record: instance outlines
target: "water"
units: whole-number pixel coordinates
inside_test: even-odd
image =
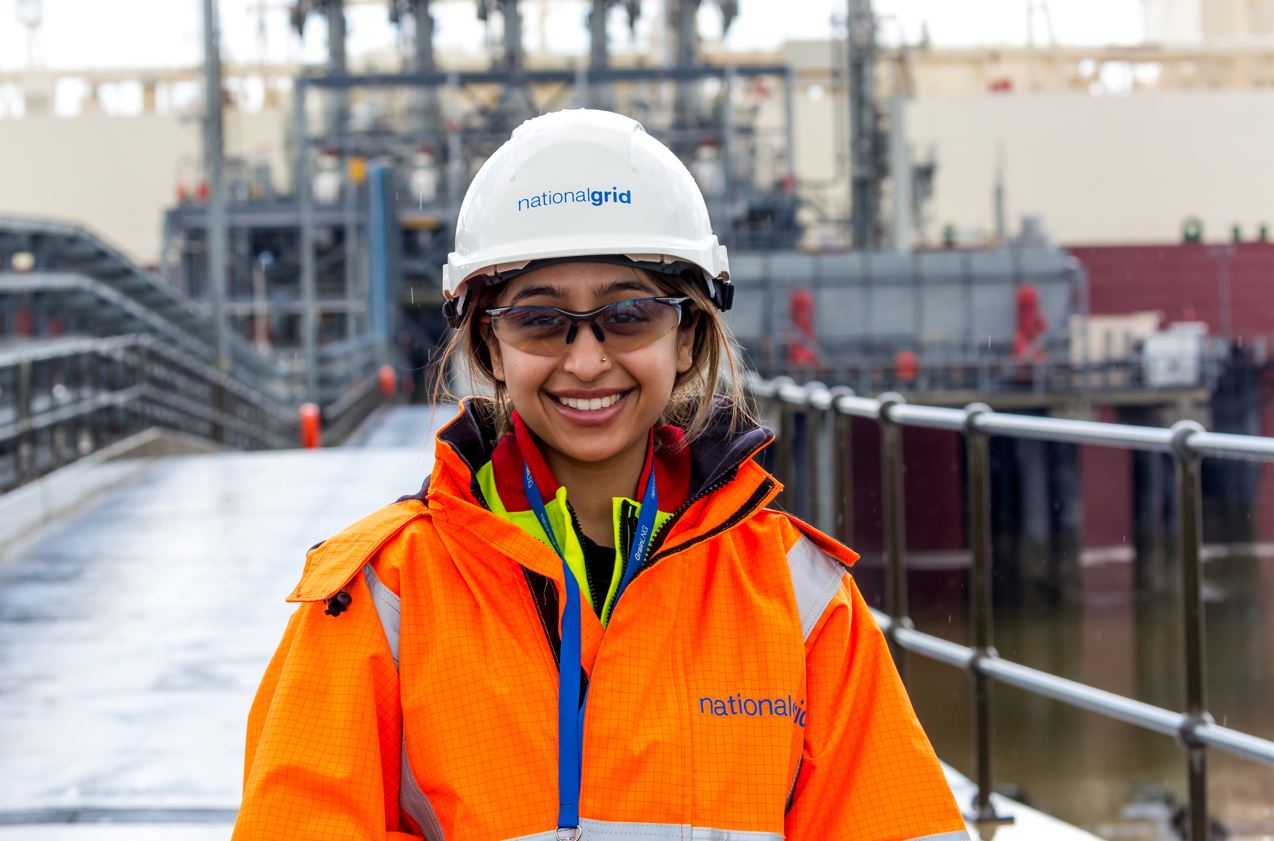
[[[1176,740],[994,683],[994,783],[1021,786],[1034,806],[1108,838],[1156,840],[1174,838],[1166,827],[1171,810],[1164,801],[1185,802],[1185,754]],[[994,643],[1002,657],[1166,708],[1181,709],[1184,702],[1180,600],[1174,594],[1143,601],[1133,597],[1131,563],[1086,567],[1083,594],[1075,603],[1058,607],[996,608]],[[1205,580],[1208,706],[1217,722],[1267,739],[1274,739],[1274,558],[1228,557],[1207,563]],[[949,667],[910,654],[907,678],[915,706],[940,756],[973,777],[968,677]],[[1274,840],[1274,768],[1213,750],[1209,754],[1211,813],[1231,831],[1230,841]],[[964,572],[915,573],[910,581],[912,613],[918,629],[967,644],[967,580]]]

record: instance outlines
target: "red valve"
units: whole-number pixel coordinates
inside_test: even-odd
[[[314,403],[305,403],[300,408],[300,427],[301,447],[306,448],[320,448],[320,411],[318,405]]]
[[[397,389],[397,379],[395,370],[391,365],[385,364],[380,367],[378,374],[380,391],[383,398],[387,399],[391,399],[395,396]]]

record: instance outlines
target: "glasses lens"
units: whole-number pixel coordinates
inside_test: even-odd
[[[553,308],[528,306],[524,307],[511,307],[492,319],[492,329],[499,339],[520,350],[537,355],[551,356],[559,354],[565,346],[565,337],[572,323],[571,319]]]
[[[680,318],[679,305],[651,298],[617,301],[591,317],[574,318],[554,308],[533,306],[513,306],[492,317],[492,329],[499,340],[523,352],[544,356],[554,356],[563,352],[569,340],[575,340],[586,331],[596,333],[596,327],[600,324],[605,347],[616,353],[641,348],[665,335],[677,326]]]
[[[639,348],[660,338],[676,327],[679,320],[678,306],[651,298],[621,301],[611,305],[603,314],[603,328],[607,336],[607,344],[617,352]]]

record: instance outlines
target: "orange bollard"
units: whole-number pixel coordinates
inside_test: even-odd
[[[397,391],[397,379],[395,370],[391,365],[387,364],[381,366],[378,373],[380,390],[382,397],[388,400],[393,398]]]
[[[901,381],[910,383],[918,377],[919,373],[919,361],[917,355],[912,351],[909,350],[899,351],[895,358],[895,370],[898,377]]]
[[[300,408],[300,427],[301,447],[306,448],[320,448],[320,411],[318,405],[314,403],[305,403]]]

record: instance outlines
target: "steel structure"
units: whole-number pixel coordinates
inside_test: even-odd
[[[927,393],[952,392],[1046,391],[1088,366],[1072,353],[1068,322],[1087,313],[1087,280],[1081,266],[1063,251],[1046,245],[1015,244],[998,250],[911,253],[865,252],[807,254],[783,251],[731,254],[732,278],[740,291],[727,318],[752,367],[767,376],[799,373],[851,385],[862,391],[907,388]],[[1015,296],[1024,285],[1037,290],[1049,328],[1044,341],[1044,362],[1015,360],[1012,349],[1017,318]],[[818,359],[803,364],[793,360],[788,351],[801,337],[794,335],[795,300],[804,294],[811,302],[811,335],[804,337]],[[911,376],[899,372],[899,353],[915,353],[918,368]]]
[[[874,421],[881,427],[883,454],[882,491],[883,517],[887,525],[886,608],[875,615],[903,668],[909,652],[965,670],[970,676],[977,793],[972,821],[999,820],[992,806],[991,709],[989,682],[995,680],[1060,702],[1179,739],[1185,752],[1189,794],[1188,841],[1208,841],[1209,831],[1207,755],[1209,747],[1274,767],[1274,742],[1215,723],[1207,710],[1204,635],[1200,462],[1203,457],[1274,462],[1274,438],[1206,432],[1195,422],[1183,421],[1169,429],[1001,414],[975,403],[961,409],[909,405],[895,393],[873,399],[857,396],[849,388],[831,388],[816,382],[799,385],[788,377],[769,380],[751,376],[745,383],[752,394],[779,415],[777,474],[790,489],[803,485],[827,490],[803,496],[811,503],[797,513],[852,544],[851,467],[848,420],[853,417]],[[1179,540],[1186,682],[1181,712],[1168,710],[1000,658],[993,646],[988,438],[994,435],[1056,442],[1099,445],[1172,455],[1175,462],[1181,510]],[[967,493],[972,574],[970,589],[973,646],[963,646],[914,629],[907,614],[900,436],[888,432],[901,426],[947,430],[964,436],[968,462]],[[810,419],[800,464],[795,443],[797,415]]]
[[[451,227],[469,177],[521,121],[545,110],[583,104],[617,107],[639,116],[650,130],[683,156],[701,182],[717,229],[733,249],[793,247],[800,237],[793,179],[793,78],[786,66],[721,67],[700,61],[695,16],[702,0],[669,3],[666,27],[676,46],[668,67],[612,68],[605,18],[616,7],[626,10],[631,27],[641,7],[637,0],[590,0],[590,62],[576,69],[527,69],[519,0],[482,0],[476,7],[482,20],[501,20],[501,50],[489,71],[440,73],[434,61],[431,0],[391,0],[390,19],[415,31],[409,73],[349,75],[343,30],[345,0],[299,0],[292,5],[294,27],[301,31],[311,16],[323,14],[328,20],[329,58],[324,74],[302,74],[293,84],[293,193],[290,199],[274,199],[269,183],[243,173],[231,179],[225,248],[218,248],[217,204],[183,203],[166,214],[164,243],[165,269],[176,285],[197,298],[216,299],[218,262],[209,255],[226,253],[225,309],[232,332],[254,336],[282,359],[298,351],[309,363],[331,342],[370,342],[386,350],[420,317],[420,307],[439,303],[436,277],[452,241]],[[757,127],[759,107],[742,87],[758,76],[778,80],[785,101],[783,126],[776,130]],[[384,174],[389,204],[378,200],[365,180],[373,158]],[[736,0],[715,0],[727,28],[738,10]],[[393,312],[387,323],[372,319],[385,294]],[[316,394],[316,366],[308,364],[307,393]],[[709,81],[719,92],[710,103],[703,98]],[[311,105],[322,105],[324,119],[313,120]],[[671,110],[660,105],[669,91]],[[378,283],[372,272],[392,279]]]
[[[876,29],[877,23],[871,0],[848,0],[848,36],[850,131],[852,241],[855,249],[872,251],[882,245],[881,214],[882,184],[888,170],[886,155],[887,145],[880,127],[881,115],[877,99],[875,70],[878,57]]]
[[[293,139],[296,190],[292,200],[241,200],[229,205],[231,255],[227,309],[240,335],[252,333],[250,314],[260,309],[286,327],[270,344],[283,357],[298,350],[306,360],[313,360],[322,345],[341,338],[391,344],[400,331],[397,315],[374,335],[368,314],[381,303],[371,299],[372,250],[386,247],[392,281],[379,287],[393,309],[438,305],[436,274],[451,246],[451,227],[469,177],[524,115],[500,93],[494,106],[419,132],[420,120],[409,118],[404,125],[378,124],[355,132],[346,122],[334,135],[327,125],[317,129],[307,110],[312,91],[323,97],[359,91],[384,100],[395,93],[429,91],[428,101],[455,107],[463,100],[482,102],[496,92],[518,86],[540,111],[588,100],[597,85],[618,92],[713,79],[727,91],[753,78],[776,79],[785,87],[788,105],[786,129],[768,140],[782,161],[791,162],[791,75],[785,66],[716,67],[703,65],[689,68],[609,68],[605,70],[493,70],[471,72],[304,76],[295,81]],[[780,189],[769,192],[727,180],[719,192],[707,191],[709,206],[724,237],[741,247],[790,247],[797,239],[795,194]],[[208,290],[203,257],[210,217],[204,205],[184,204],[167,214],[165,253],[177,257],[167,268],[177,285],[199,298]],[[761,138],[749,125],[732,125],[728,119],[722,125],[648,125],[671,146],[723,149],[722,162],[728,167],[756,159]],[[384,208],[336,162],[376,159],[391,183]],[[438,186],[421,191],[412,188],[421,183]],[[252,286],[257,273],[264,283]]]
[[[228,327],[226,317],[226,239],[227,231],[224,159],[223,104],[219,21],[215,0],[203,0],[205,77],[204,160],[210,191],[208,210],[209,219],[207,256],[210,297],[216,342],[218,367],[228,367]]]
[[[119,251],[76,224],[0,216],[0,266],[9,266],[15,254],[30,254],[32,273],[76,276],[79,287],[100,290],[89,295],[77,294],[60,295],[58,283],[44,284],[25,274],[6,274],[0,292],[10,301],[20,294],[50,297],[56,301],[40,309],[43,318],[56,320],[60,325],[49,332],[85,332],[103,337],[133,331],[139,319],[148,318],[173,341],[181,343],[212,363],[217,358],[217,336],[206,307],[136,265]],[[278,369],[240,337],[227,338],[227,354],[237,377],[270,379]],[[104,296],[110,296],[114,304],[102,307]]]
[[[306,375],[299,366],[265,358],[241,337],[219,332],[207,309],[167,286],[91,234],[74,225],[0,217],[0,265],[29,264],[22,272],[0,272],[0,493],[152,425],[166,427],[234,447],[267,448],[294,445],[297,439],[298,376]],[[373,372],[383,357],[372,344],[340,343],[315,356],[313,372],[330,438],[338,441],[379,399]]]

